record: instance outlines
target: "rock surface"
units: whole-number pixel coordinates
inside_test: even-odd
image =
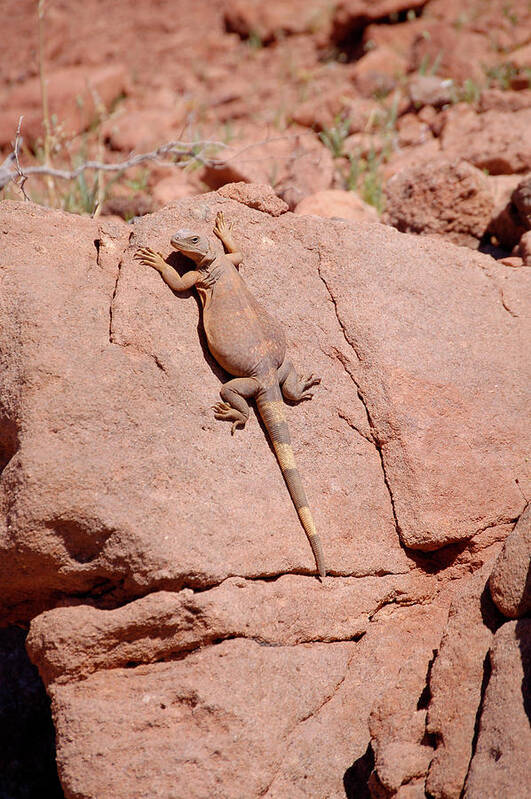
[[[287,214],[275,218],[215,194],[184,200],[134,224],[131,244],[128,227],[50,214],[31,206],[5,205],[3,291],[6,341],[21,343],[4,351],[3,492],[11,513],[2,534],[2,561],[8,578],[2,599],[5,606],[52,602],[57,594],[95,590],[111,604],[155,590],[210,586],[234,574],[250,577],[313,569],[307,547],[272,455],[256,461],[256,453],[268,450],[258,424],[231,440],[206,410],[218,392],[220,371],[204,353],[197,332],[197,303],[173,295],[157,276],[131,260],[135,247],[145,243],[167,253],[169,232],[185,225],[209,232],[218,207],[233,221],[243,250],[246,277],[252,289],[283,320],[296,362],[323,375],[323,398],[288,412],[300,465],[325,542],[329,571],[334,574],[406,573],[412,565],[396,538],[417,549],[434,549],[504,524],[519,515],[526,478],[522,471],[524,369],[505,352],[516,353],[521,320],[517,298],[524,288],[519,270],[497,267],[487,259],[430,242],[424,245],[380,225],[362,226]],[[468,294],[475,296],[476,331],[452,299],[463,294],[465,280]],[[40,282],[34,284],[35,257],[26,262],[25,249],[38,235]],[[231,481],[222,480],[231,446]],[[427,347],[426,334],[436,330],[436,342]],[[409,410],[408,391],[415,397],[415,416]],[[496,374],[496,392],[489,389],[489,373]],[[295,297],[304,295],[304,306],[296,311]],[[312,438],[309,425],[318,425],[321,434]],[[352,458],[359,462],[350,483]],[[176,311],[179,315],[179,337],[175,339]],[[352,530],[367,530],[367,537],[352,534]],[[275,525],[268,521],[275,505]]]
[[[61,122],[62,135],[75,135],[85,130],[127,90],[128,80],[124,65],[116,64],[88,71],[84,66],[70,67],[55,71],[47,76],[49,114]],[[40,79],[36,77],[16,87],[8,94],[2,114],[2,122],[0,126],[0,147],[9,144],[16,132],[19,119],[23,109],[24,122],[23,129],[24,135],[32,145],[44,136]]]
[[[328,218],[340,218],[360,222],[378,221],[378,216],[376,210],[365,202],[355,193],[337,189],[332,189],[319,192],[308,196],[297,205],[294,210],[295,214],[322,216]]]
[[[402,231],[429,234],[438,234],[457,244],[477,248],[482,237],[486,231],[492,215],[494,203],[486,177],[477,169],[463,161],[452,162],[444,159],[434,159],[428,171],[423,165],[404,169],[393,176],[387,185],[384,221]]]
[[[442,133],[442,146],[444,154],[450,158],[460,157],[480,169],[484,169],[493,175],[524,172],[531,170],[531,144],[526,134],[531,123],[531,109],[527,108],[514,112],[511,116],[511,121],[508,125],[506,113],[494,110],[478,115],[471,109],[463,105],[455,105],[450,112]]]
[[[530,697],[529,692],[531,668],[531,619],[505,623],[496,634],[490,653],[491,674],[485,695],[479,726],[479,731],[475,753],[471,763],[464,794],[465,799],[494,799],[501,796],[526,796],[529,788],[529,754],[531,750],[531,735],[528,716]]]
[[[472,753],[476,717],[484,688],[485,663],[497,621],[495,610],[489,600],[486,583],[489,568],[483,568],[470,579],[462,581],[450,608],[449,617],[429,678],[430,699],[426,729],[436,743],[435,751],[426,782],[426,791],[436,799],[458,799],[462,794]]]
[[[512,195],[512,200],[517,209],[520,219],[527,230],[531,229],[531,176],[528,176],[518,184]]]
[[[497,607],[506,617],[515,618],[528,614],[531,609],[531,506],[528,505],[516,524],[514,529],[506,540],[492,572],[489,583],[491,595]]]
[[[328,189],[332,183],[333,173],[332,157],[328,149],[324,146],[313,132],[303,128],[282,134],[274,132],[264,135],[263,131],[255,126],[248,126],[242,133],[242,137],[238,146],[229,146],[219,155],[220,165],[205,168],[203,177],[207,185],[213,188],[221,188],[224,184],[243,181],[249,183],[269,184],[273,186],[275,193],[284,200],[292,210],[305,196],[315,191]]]
[[[82,219],[7,203],[0,207],[0,372],[0,613],[7,628],[0,637],[0,796],[12,799],[47,796],[88,799],[236,796],[248,799],[421,799],[469,794],[475,798],[524,795],[527,695],[522,694],[522,653],[527,665],[528,619],[506,625],[490,600],[488,584],[501,609],[513,616],[523,612],[529,553],[523,528],[529,496],[528,365],[522,355],[529,337],[529,145],[531,9],[527,0],[270,0],[153,0],[124,4],[93,0],[40,3],[18,0],[3,13],[0,70],[0,188],[7,179],[18,120],[23,115],[19,154],[23,169],[44,163],[40,73],[49,91],[52,166],[69,169],[90,158],[114,163],[171,141],[182,142],[188,165],[147,161],[120,174],[89,170],[72,182],[30,175],[24,188],[34,200],[86,215]],[[313,576],[313,560],[262,429],[252,414],[248,429],[233,438],[209,411],[225,376],[209,358],[194,297],[175,297],[156,275],[130,259],[139,242],[169,253],[168,237],[177,226],[198,226],[210,235],[216,210],[224,209],[245,255],[241,270],[254,293],[280,318],[297,368],[324,377],[312,403],[286,410],[298,460],[325,547],[329,575],[321,586]],[[423,219],[432,236],[420,240],[376,223],[375,211],[357,204],[358,195],[385,212],[385,189],[399,172],[415,175],[424,194],[398,197],[408,219]],[[441,157],[469,172],[460,182],[449,172],[426,189]],[[165,210],[127,226],[110,215],[131,219],[171,203]],[[22,646],[29,625],[27,647],[48,689],[49,699]],[[451,240],[488,251],[498,260],[447,244]],[[0,198],[23,199],[19,187],[9,183]],[[495,201],[485,228],[487,186]]]
[[[177,202],[132,224],[78,217],[10,201],[1,205],[3,334],[1,568],[3,617],[32,624],[27,645],[51,696],[60,779],[67,797],[179,796],[187,783],[189,796],[303,797],[337,796],[363,771],[365,790],[419,797],[435,750],[426,725],[428,666],[439,646],[442,660],[433,670],[433,724],[441,738],[433,763],[443,756],[462,775],[481,692],[482,648],[490,636],[478,614],[478,591],[515,518],[523,511],[524,472],[525,370],[516,359],[523,320],[525,271],[499,266],[486,256],[432,239],[403,235],[386,226],[287,213],[269,187],[243,184]],[[218,208],[232,224],[244,257],[241,270],[252,290],[282,321],[295,362],[324,378],[313,402],[287,410],[297,458],[324,542],[329,575],[322,586],[314,580],[312,557],[261,427],[254,423],[235,438],[207,412],[224,377],[205,349],[196,301],[174,295],[156,274],[131,258],[141,243],[168,254],[171,230],[193,226],[210,235]],[[443,662],[451,655],[452,662],[472,662],[459,731],[440,709],[448,682]],[[483,566],[469,601],[458,579]],[[463,743],[459,756],[445,744],[453,729]],[[375,768],[367,759],[370,711]],[[477,646],[466,648],[460,634],[467,625]],[[456,615],[440,643],[452,599]],[[467,309],[473,305],[475,324],[471,328]]]

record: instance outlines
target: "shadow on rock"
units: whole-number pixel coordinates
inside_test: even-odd
[[[347,799],[371,799],[371,794],[368,785],[368,781],[374,767],[374,755],[370,743],[364,755],[357,759],[346,771],[343,777],[343,783],[345,791],[345,795]]]
[[[25,650],[25,632],[18,628],[0,629],[0,799],[31,799],[38,796],[54,799],[63,799],[64,795],[58,779],[55,758],[55,739],[48,698],[36,667],[31,664]]]

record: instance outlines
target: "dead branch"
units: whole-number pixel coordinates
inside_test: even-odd
[[[17,176],[19,176],[18,185],[21,190],[25,200],[29,200],[30,199],[27,194],[24,187],[27,178],[24,174],[21,167],[19,157],[19,152],[22,141],[21,132],[21,127],[23,119],[23,114],[19,118],[15,140],[13,153],[11,155],[15,163]],[[0,181],[0,188],[2,185]]]
[[[11,180],[21,179],[21,187],[30,175],[43,175],[66,180],[74,180],[86,170],[97,170],[109,172],[121,172],[137,166],[145,162],[153,161],[165,166],[178,166],[183,168],[193,163],[198,163],[216,168],[223,166],[224,162],[219,159],[206,155],[206,151],[213,148],[220,149],[227,147],[223,142],[208,140],[202,140],[190,143],[175,141],[168,142],[149,152],[129,156],[127,160],[109,163],[98,161],[87,161],[70,170],[53,168],[48,165],[21,167],[19,162],[18,155],[21,140],[20,133],[20,118],[14,150],[0,166],[0,189],[4,188]],[[17,168],[10,170],[9,166],[14,160]]]

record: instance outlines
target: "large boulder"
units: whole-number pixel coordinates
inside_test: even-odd
[[[525,368],[518,355],[523,333],[525,271],[502,267],[487,257],[437,240],[404,235],[386,226],[291,214],[269,188],[244,185],[179,201],[132,224],[76,217],[20,202],[1,204],[2,392],[0,396],[0,537],[1,609],[4,620],[32,624],[27,646],[51,697],[60,778],[67,799],[125,799],[131,796],[204,796],[341,797],[359,773],[371,771],[367,753],[371,708],[378,778],[402,797],[420,792],[433,747],[424,740],[427,668],[444,629],[456,579],[491,562],[525,503]],[[175,296],[158,274],[132,259],[138,245],[149,245],[167,255],[172,230],[192,226],[210,236],[217,211],[223,209],[245,258],[240,269],[252,291],[280,320],[298,369],[324,378],[312,402],[286,410],[296,455],[323,542],[329,575],[321,585],[315,578],[311,552],[262,429],[252,416],[246,430],[234,436],[209,411],[226,376],[208,353],[193,296]],[[173,254],[169,261],[179,269],[188,267]],[[396,701],[401,718],[388,718]]]
[[[129,227],[51,212],[26,204],[3,204],[3,284],[2,501],[7,512],[0,533],[0,559],[5,579],[1,602],[17,615],[55,603],[57,595],[96,591],[110,604],[157,590],[211,586],[232,575],[262,577],[297,571],[313,572],[312,557],[274,459],[256,423],[234,438],[210,414],[223,377],[197,333],[198,309],[192,298],[175,297],[157,275],[131,258],[140,243],[168,253],[170,231],[186,225],[210,233],[218,208],[232,220],[244,255],[243,271],[252,291],[273,311],[285,329],[297,367],[320,374],[324,383],[312,402],[287,410],[300,468],[322,536],[330,573],[364,575],[407,572],[412,564],[400,544],[426,551],[504,527],[522,513],[525,484],[525,366],[518,361],[526,274],[441,242],[405,236],[379,224],[364,225],[284,213],[277,218],[215,194],[180,201]],[[473,304],[475,324],[471,328],[468,309]]]

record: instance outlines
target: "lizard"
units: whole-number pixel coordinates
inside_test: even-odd
[[[232,422],[231,435],[239,428],[244,428],[249,416],[249,399],[254,399],[270,439],[288,490],[312,549],[320,581],[327,575],[322,547],[296,464],[285,414],[283,397],[292,402],[312,399],[313,394],[310,389],[321,382],[317,376],[299,377],[286,353],[286,340],[281,327],[258,302],[249,290],[237,268],[244,258],[233,241],[232,226],[225,221],[223,211],[218,211],[213,232],[223,243],[223,255],[213,247],[209,238],[189,229],[180,229],[169,239],[172,247],[194,262],[195,267],[181,275],[159,253],[146,246],[137,248],[134,258],[142,264],[156,269],[174,292],[183,292],[195,287],[201,300],[203,325],[210,352],[217,362],[233,378],[224,384],[220,391],[221,400],[212,407],[216,419]]]

